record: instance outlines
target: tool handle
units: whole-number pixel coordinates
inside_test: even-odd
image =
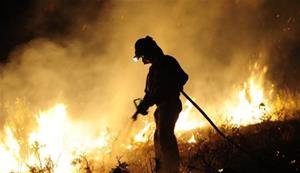
[[[136,111],[131,118],[132,118],[133,121],[136,121],[139,113],[140,112]]]
[[[139,103],[143,100],[140,98],[136,98],[138,99],[134,99],[133,102],[136,108],[138,109],[138,107]],[[138,110],[132,115],[134,116],[131,117],[133,121],[136,121],[139,113]]]
[[[138,105],[141,103],[142,99],[140,98],[136,98],[138,99],[134,99],[133,102],[136,108],[138,108]]]

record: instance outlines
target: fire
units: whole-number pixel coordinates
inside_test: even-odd
[[[273,91],[272,87],[267,94],[265,91],[264,85],[265,83],[265,75],[267,71],[267,67],[260,68],[256,62],[253,67],[252,73],[250,77],[243,84],[243,88],[237,92],[234,100],[230,101],[227,105],[226,109],[227,109],[226,113],[229,117],[229,123],[237,126],[244,125],[252,124],[261,122],[265,115],[266,115],[272,111],[270,100]]]
[[[71,126],[67,118],[66,107],[62,104],[56,104],[55,107],[46,112],[41,113],[37,118],[37,121],[39,126],[37,131],[31,133],[29,137],[29,144],[33,145],[37,142],[43,145],[39,149],[39,157],[43,160],[49,157],[55,159],[53,160],[58,160],[58,164],[56,170],[58,172],[70,172],[71,168],[65,163],[69,162],[59,162],[59,159],[64,160],[71,162],[72,157],[67,153],[69,149],[68,144],[69,146],[69,141],[65,141],[68,137],[68,132]],[[31,161],[31,165],[39,161],[37,160]]]
[[[1,164],[0,168],[0,172],[4,172],[4,173],[12,171],[20,172],[25,170],[25,168],[19,160],[19,155],[20,147],[11,130],[9,127],[6,127],[5,130],[6,138],[5,138],[3,143],[1,144],[0,145],[0,162]]]
[[[19,141],[14,134],[14,127],[6,126],[0,143],[0,172],[6,173],[11,171],[18,172],[28,172],[29,166],[41,168],[45,168],[48,164],[54,164],[53,171],[56,173],[77,172],[79,168],[71,164],[75,158],[79,157],[83,154],[92,154],[97,161],[112,152],[113,141],[113,135],[109,130],[105,129],[100,130],[100,133],[88,128],[85,124],[75,122],[69,117],[66,104],[58,103],[48,110],[41,112],[35,115],[35,119],[37,126],[29,133],[27,141]],[[239,126],[261,122],[264,116],[270,113],[272,109],[271,99],[273,90],[272,89],[267,90],[265,84],[265,75],[267,71],[267,67],[260,67],[257,63],[253,67],[250,77],[245,81],[240,89],[235,91],[234,97],[227,101],[225,105],[224,117],[226,117],[224,123]],[[196,129],[203,128],[208,125],[201,117],[200,113],[196,110],[190,102],[186,101],[183,105],[183,111],[181,112],[175,127],[175,134],[179,139],[183,133]],[[138,144],[145,143],[152,140],[155,123],[152,121],[144,121],[144,126],[132,136],[131,143],[125,143],[121,144],[125,150],[130,152],[134,150]],[[191,144],[198,142],[193,134],[186,142]],[[31,146],[31,150],[22,153],[22,145]]]
[[[71,121],[69,118],[64,104],[56,104],[55,106],[47,111],[39,113],[36,117],[38,127],[30,133],[27,142],[31,147],[32,152],[25,157],[21,157],[20,145],[25,142],[16,140],[10,128],[5,128],[5,135],[6,137],[2,145],[0,143],[0,160],[1,164],[0,171],[4,173],[12,171],[21,172],[27,172],[30,167],[36,167],[40,169],[46,169],[48,165],[53,165],[53,171],[56,173],[76,172],[76,168],[72,166],[72,162],[75,158],[84,153],[86,154],[97,150],[97,153],[102,152],[102,154],[106,154],[110,152],[109,145],[111,141],[111,137],[105,129],[100,135],[90,135],[91,132]]]
[[[193,106],[189,101],[186,101],[184,105],[187,107],[180,113],[180,114],[177,122],[175,128],[175,132],[178,134],[180,134],[180,132],[188,131],[199,128],[206,126],[204,122],[200,120],[201,115],[193,109],[192,110]]]
[[[149,131],[149,130],[152,125],[153,127],[153,124],[149,122],[146,122],[146,124],[144,128],[139,132],[135,135],[134,140],[136,142],[141,142],[143,143],[148,141],[149,139],[148,137],[150,136],[145,134]]]
[[[191,143],[196,143],[197,142],[195,138],[194,133],[192,136],[188,141],[188,143],[193,144]]]

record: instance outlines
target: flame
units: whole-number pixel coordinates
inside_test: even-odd
[[[134,140],[135,142],[139,142],[144,143],[148,141],[149,141],[149,135],[146,135],[146,134],[149,130],[150,128],[153,124],[149,122],[146,122],[146,124],[144,128],[139,132],[135,135]]]
[[[9,126],[5,127],[3,136],[1,136],[0,151],[0,172],[6,173],[11,171],[16,172],[28,172],[28,166],[36,166],[42,168],[46,166],[45,160],[50,158],[53,162],[55,166],[52,170],[56,173],[77,172],[79,168],[71,164],[73,160],[83,153],[94,155],[94,160],[98,160],[112,152],[113,135],[107,128],[94,133],[94,129],[90,129],[82,123],[78,123],[70,119],[68,115],[67,108],[64,104],[60,103],[46,111],[40,112],[36,115],[34,120],[37,122],[37,126],[29,133],[27,141],[20,141],[16,136],[14,128]],[[267,71],[267,67],[260,67],[257,63],[253,66],[251,76],[243,83],[241,88],[235,90],[234,97],[226,102],[224,114],[225,120],[223,123],[227,123],[238,126],[251,124],[261,122],[264,116],[270,113],[273,109],[271,102],[272,94],[272,88],[267,89],[265,83],[265,75]],[[175,127],[175,135],[180,138],[182,134],[192,130],[202,128],[206,126],[206,122],[202,119],[198,112],[188,100],[183,104],[183,110],[180,114]],[[131,143],[122,143],[123,148],[130,152],[136,149],[137,144],[145,143],[152,140],[155,123],[151,121],[145,121],[143,127],[132,136]],[[27,152],[27,154],[21,154],[22,147],[24,144],[31,146],[36,152]],[[185,139],[187,143],[193,144],[198,142],[193,134],[189,139]]]
[[[10,128],[5,128],[6,136],[3,144],[0,145],[0,164],[1,162],[0,172],[6,173],[11,171],[20,172],[24,172],[28,171],[29,166],[37,167],[42,169],[47,166],[47,160],[51,159],[54,164],[53,171],[57,173],[75,172],[75,168],[71,164],[74,158],[81,154],[103,149],[102,155],[110,153],[109,146],[111,137],[106,129],[99,135],[91,135],[90,131],[72,122],[69,118],[64,104],[56,104],[55,106],[47,111],[39,113],[36,117],[38,127],[29,134],[28,143],[32,148],[33,152],[25,158],[20,156],[20,145],[22,141],[16,140]],[[8,163],[3,166],[1,165],[4,163]]]
[[[195,138],[194,133],[192,136],[187,142],[191,144],[194,143],[196,143],[197,142]]]
[[[192,103],[191,103],[188,101],[186,101],[184,105],[187,107],[180,113],[180,114],[178,119],[176,123],[175,129],[175,133],[179,134],[177,135],[181,134],[181,132],[188,131],[199,128],[206,126],[204,122],[200,120],[201,114],[200,116],[198,112],[196,112],[192,109],[193,107]]]
[[[6,138],[2,144],[0,144],[0,161],[1,165],[0,168],[0,172],[6,173],[7,172],[13,171],[16,172],[20,172],[25,171],[26,167],[20,163],[19,158],[20,157],[19,155],[20,147],[11,130],[9,127],[5,127],[5,132]]]
[[[37,118],[37,121],[39,126],[37,131],[31,133],[29,137],[29,144],[33,145],[37,142],[43,145],[41,147],[39,150],[40,158],[43,160],[49,157],[55,159],[53,160],[58,160],[57,166],[55,171],[60,172],[69,172],[72,170],[69,165],[73,157],[68,153],[70,141],[67,141],[68,135],[69,130],[71,129],[71,125],[68,120],[67,117],[66,107],[62,104],[56,104],[55,107],[46,112],[41,113]],[[32,164],[37,163],[39,160],[31,160]],[[60,162],[60,160],[64,160],[67,162]]]
[[[243,83],[243,88],[236,93],[236,98],[227,104],[227,115],[229,115],[228,119],[229,123],[238,126],[252,124],[261,122],[263,118],[266,114],[270,113],[272,109],[271,106],[270,99],[273,91],[272,87],[269,91],[269,94],[266,95],[264,86],[265,82],[265,75],[267,71],[267,67],[260,68],[256,62],[253,67],[254,69],[251,75],[247,80],[247,81]]]

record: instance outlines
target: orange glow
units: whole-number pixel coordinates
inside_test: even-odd
[[[9,127],[6,127],[5,130],[6,138],[5,138],[3,143],[1,144],[0,145],[0,161],[1,165],[0,168],[0,172],[6,173],[7,172],[13,171],[20,172],[25,171],[26,168],[20,161],[19,151],[20,153],[20,147],[11,130]]]
[[[75,168],[71,164],[72,160],[82,153],[86,153],[93,149],[93,151],[103,149],[103,153],[107,153],[111,150],[108,148],[110,137],[105,129],[99,136],[90,135],[90,132],[72,122],[68,117],[65,104],[56,104],[54,107],[47,111],[39,113],[36,117],[38,127],[29,134],[28,144],[37,150],[33,152],[26,158],[20,158],[20,142],[15,139],[10,129],[6,127],[6,135],[5,142],[0,145],[0,152],[1,156],[0,161],[2,163],[8,163],[0,167],[0,171],[5,173],[11,171],[25,172],[29,170],[27,165],[42,168],[46,166],[45,160],[49,158],[57,165],[53,168],[55,173],[75,172]]]
[[[197,112],[198,111],[193,109],[193,105],[188,101],[186,101],[184,105],[185,107],[185,108],[180,114],[177,122],[175,128],[175,132],[178,134],[182,133],[180,132],[188,131],[199,128],[206,126],[204,122],[200,120],[201,115]]]
[[[236,97],[232,100],[228,101],[226,107],[226,113],[228,120],[227,120],[230,124],[238,126],[252,124],[261,122],[263,120],[264,116],[271,112],[272,109],[270,100],[272,95],[273,89],[269,89],[268,95],[265,91],[267,89],[264,88],[265,80],[265,75],[267,71],[267,66],[261,68],[257,63],[255,63],[250,77],[243,84],[243,88],[236,93]]]
[[[114,132],[103,129],[95,133],[92,126],[90,130],[83,122],[78,123],[69,118],[67,110],[67,106],[61,103],[58,103],[48,110],[40,112],[34,116],[38,126],[32,128],[28,136],[27,141],[19,141],[14,134],[14,128],[9,126],[5,127],[4,133],[1,137],[0,150],[0,164],[1,162],[0,172],[6,173],[12,171],[23,173],[28,171],[28,165],[40,167],[45,167],[47,163],[44,161],[50,158],[55,164],[54,173],[78,172],[78,165],[71,165],[73,160],[83,154],[90,154],[92,158],[99,161],[113,152]],[[267,67],[260,67],[255,64],[249,77],[240,88],[234,91],[233,97],[226,101],[224,114],[221,123],[228,123],[229,125],[238,126],[261,122],[264,116],[270,114],[273,108],[271,102],[273,89],[266,90],[265,86],[265,75],[267,71]],[[178,138],[183,134],[192,130],[204,128],[208,125],[203,119],[200,114],[188,100],[183,104],[183,108],[175,127],[175,133]],[[132,131],[137,131],[132,135],[127,137],[131,139],[127,141],[121,141],[121,147],[125,151],[129,152],[133,151],[143,144],[153,140],[153,132],[156,124],[152,121],[144,121],[144,125],[138,130],[136,126]],[[25,144],[34,148],[38,151],[32,152],[26,152],[29,154],[21,154],[22,146]],[[194,134],[189,138],[183,141],[195,145],[197,141]]]
[[[146,134],[150,133],[149,132],[151,126],[155,124],[153,124],[148,122],[144,123],[146,124],[144,128],[139,132],[135,135],[134,140],[136,142],[141,142],[143,143],[148,141],[149,139],[148,137],[150,136]]]
[[[187,142],[191,144],[194,143],[196,143],[197,142],[195,138],[194,133],[192,136]]]

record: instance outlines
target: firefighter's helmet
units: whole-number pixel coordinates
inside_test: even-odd
[[[145,57],[150,58],[154,55],[157,54],[158,51],[162,53],[162,51],[157,44],[153,39],[152,37],[148,36],[147,36],[144,38],[138,39],[135,44],[135,52],[134,59],[138,60],[139,58],[143,58]]]

